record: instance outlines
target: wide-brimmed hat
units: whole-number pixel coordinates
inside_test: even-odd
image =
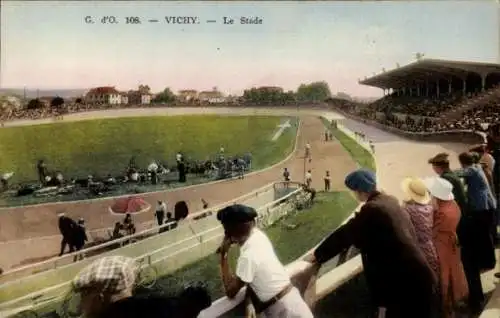
[[[414,177],[408,177],[403,180],[401,184],[402,189],[406,195],[408,199],[420,204],[428,204],[431,199],[428,191],[426,185],[422,179]]]
[[[430,177],[423,180],[425,184],[427,189],[432,196],[438,199],[445,201],[449,201],[454,200],[453,190],[453,186],[450,182],[443,178],[439,177]]]

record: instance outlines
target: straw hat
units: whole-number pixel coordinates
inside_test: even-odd
[[[420,204],[428,204],[431,199],[425,183],[424,183],[422,179],[413,177],[410,177],[403,180],[401,184],[402,189],[408,198],[413,201]]]
[[[454,200],[453,190],[453,186],[450,182],[443,178],[439,177],[432,177],[424,179],[426,187],[432,196],[438,199],[445,201],[449,201]]]

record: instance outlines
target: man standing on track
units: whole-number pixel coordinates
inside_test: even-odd
[[[305,158],[309,160],[310,163],[312,159],[311,154],[311,146],[309,142],[307,144],[306,142],[305,149]]]
[[[331,185],[331,180],[330,173],[327,169],[324,179],[324,191],[326,192],[330,191]]]
[[[305,182],[308,188],[310,188],[312,183],[312,175],[311,170],[308,170],[306,174],[305,175]]]
[[[167,207],[166,203],[162,201],[158,201],[158,204],[155,213],[155,218],[156,216],[158,226],[160,226],[163,224],[165,217],[165,215],[167,211]]]
[[[67,245],[69,245],[70,253],[74,252],[76,248],[75,243],[75,237],[77,229],[77,223],[72,219],[68,217],[63,213],[59,213],[58,216],[59,217],[58,224],[60,232],[62,236],[61,247],[59,256],[62,256]]]

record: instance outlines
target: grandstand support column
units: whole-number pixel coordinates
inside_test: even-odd
[[[488,73],[482,73],[481,76],[481,91],[483,92],[485,91],[486,83],[486,79],[488,75]]]
[[[417,97],[420,97],[420,84],[417,84]]]
[[[440,83],[439,78],[436,82],[436,95],[439,99],[440,93],[440,89],[439,85]]]
[[[429,97],[429,82],[430,81],[426,80],[426,97]]]
[[[451,95],[452,93],[452,81],[450,78],[448,81],[448,94]]]
[[[462,78],[462,85],[463,83],[462,91],[464,96],[466,95],[467,85],[466,78]]]

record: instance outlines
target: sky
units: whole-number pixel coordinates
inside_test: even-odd
[[[359,79],[378,73],[384,68],[388,70],[414,61],[415,53],[423,52],[427,58],[490,62],[498,62],[500,49],[499,5],[492,1],[354,2],[192,2],[147,2],[89,1],[81,2],[59,1],[45,1],[27,2],[2,0],[1,21],[1,35],[0,88],[61,89],[87,88],[101,86],[114,86],[122,90],[134,89],[140,84],[149,85],[154,92],[169,87],[174,91],[185,89],[209,90],[215,87],[226,93],[238,94],[247,88],[258,86],[280,86],[286,89],[296,89],[300,84],[323,80],[328,82],[333,93],[345,92],[353,96],[381,96],[382,90],[357,84]],[[170,25],[165,22],[166,16],[197,16],[201,23],[192,25]],[[262,25],[243,25],[238,22],[241,17],[261,17]],[[105,16],[115,16],[119,24],[101,24],[100,19]],[[140,17],[142,24],[125,24],[125,17]],[[222,25],[223,16],[235,19],[234,25]],[[96,23],[87,25],[83,19],[90,15]],[[159,23],[148,23],[147,19],[158,19]],[[214,19],[217,23],[205,23]]]

